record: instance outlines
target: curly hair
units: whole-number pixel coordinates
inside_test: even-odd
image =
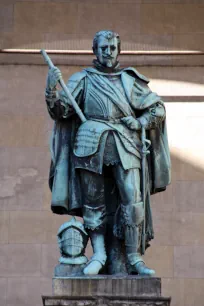
[[[96,32],[96,33],[93,40],[93,52],[95,53],[96,49],[97,51],[98,41],[99,37],[102,36],[109,40],[109,39],[116,38],[118,43],[118,51],[120,54],[121,48],[121,42],[119,34],[113,31],[109,30],[101,30],[103,31]]]

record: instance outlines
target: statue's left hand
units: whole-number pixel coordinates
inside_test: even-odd
[[[127,127],[133,130],[141,130],[141,125],[139,121],[132,116],[126,116],[128,117],[123,117],[121,120]]]

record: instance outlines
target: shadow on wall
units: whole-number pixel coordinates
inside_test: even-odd
[[[199,155],[195,153],[193,157],[193,152],[188,151],[189,152],[175,152],[178,150],[172,149],[171,151],[172,173],[172,181],[204,181],[204,163],[203,150],[201,149],[202,150]],[[204,195],[204,189],[203,191],[203,197]],[[196,152],[196,147],[195,150]],[[193,151],[193,147],[192,150]]]
[[[203,201],[204,193],[204,158],[196,156],[193,157],[190,152],[186,152],[186,154],[180,151],[175,149],[171,149],[172,177],[172,182],[167,188],[165,192],[159,193],[151,197],[152,207],[155,217],[158,212],[171,212],[204,213]],[[162,244],[169,243],[165,236]],[[202,232],[204,225],[200,224],[200,232]],[[159,236],[161,236],[161,232],[158,232]],[[157,235],[155,235],[156,240],[157,242]],[[170,244],[174,244],[172,241]],[[182,220],[181,225],[182,227]]]

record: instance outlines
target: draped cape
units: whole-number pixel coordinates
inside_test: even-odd
[[[73,148],[76,131],[80,124],[79,118],[75,114],[68,118],[55,121],[50,145],[51,151],[51,162],[49,180],[49,185],[52,192],[52,197],[51,208],[54,213],[59,214],[66,214],[82,216],[82,192],[80,186],[80,180],[78,170],[74,168],[73,157]],[[147,158],[148,169],[147,186],[147,207],[149,219],[146,223],[149,233],[148,241],[153,237],[153,233],[150,204],[149,203],[149,195],[165,190],[171,179],[171,174],[170,170],[171,166],[168,143],[166,124],[166,120],[163,120],[160,124],[153,128],[148,129],[146,134],[151,143],[150,153]],[[127,96],[129,100],[134,99],[134,111],[141,114],[150,107],[156,103],[161,101],[161,98],[149,90],[147,86],[148,80],[133,68],[127,68],[116,74],[121,74],[121,80]],[[93,73],[100,74],[102,73],[93,68],[88,68],[77,74],[74,78],[74,86],[77,86],[81,80],[86,78],[87,74]],[[69,89],[74,91],[74,88]]]

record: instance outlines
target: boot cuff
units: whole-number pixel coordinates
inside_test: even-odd
[[[145,263],[141,255],[142,254],[136,253],[130,253],[132,254],[127,254],[128,261],[130,265],[134,265],[138,263],[138,262],[142,262]]]
[[[96,230],[105,225],[107,220],[106,221],[106,216],[105,205],[102,205],[98,207],[97,208],[86,205],[84,205],[83,208],[83,213],[84,225],[86,229]]]
[[[107,257],[106,254],[104,254],[100,253],[102,254],[96,253],[90,258],[89,262],[96,261],[98,261],[104,266],[106,262]]]

